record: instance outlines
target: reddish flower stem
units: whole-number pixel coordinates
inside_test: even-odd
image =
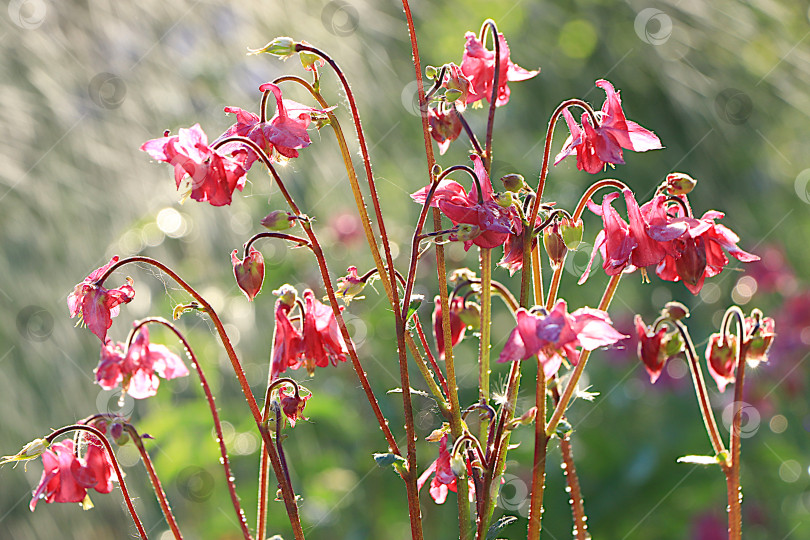
[[[95,435],[102,443],[113,465],[123,497],[129,512],[142,539],[143,540],[148,540],[147,534],[139,517],[134,507],[124,480],[124,475],[110,443],[101,431],[91,426],[79,424],[75,424],[57,429],[44,438],[50,444],[57,437],[63,434],[74,431],[84,431]]]
[[[485,158],[485,152],[481,147],[480,143],[466,120],[461,112],[456,109],[456,113],[459,119],[464,130],[468,137],[473,148],[475,153],[484,160]]]
[[[485,144],[485,151],[484,164],[488,175],[491,169],[492,157],[492,140],[496,105],[499,94],[500,74],[500,63],[501,65],[499,35],[496,24],[492,19],[487,19],[482,25],[480,33],[480,39],[483,46],[485,43],[487,29],[491,30],[493,34],[495,60],[492,92],[489,106]]]
[[[590,536],[587,529],[587,517],[585,513],[582,493],[576,470],[571,444],[570,435],[566,433],[560,440],[561,453],[563,458],[564,472],[569,495],[573,521],[573,530],[575,540],[588,540]]]
[[[243,253],[243,258],[249,256],[249,250],[253,243],[262,238],[273,238],[286,240],[297,243],[300,246],[305,246],[311,249],[311,243],[305,239],[291,235],[273,232],[261,232],[263,233],[258,233],[253,236],[244,244]]]
[[[440,384],[446,395],[449,394],[447,383],[437,362],[431,351],[424,332],[419,318],[415,316],[416,328],[417,334],[422,344],[428,359],[435,372]]]
[[[448,297],[444,246],[438,245],[436,249],[437,273],[440,297],[445,347],[445,363],[449,392],[450,411],[449,420],[452,435],[458,438],[462,432],[461,413],[454,364]],[[435,160],[429,128],[427,103],[422,80],[421,58],[419,52],[414,22],[408,0],[402,0],[412,50],[418,99],[422,124],[422,130],[426,156],[428,177],[432,179]],[[470,509],[468,499],[468,486],[466,482],[457,482],[457,498],[460,540],[469,540],[472,533],[470,527]],[[441,230],[441,217],[438,209],[434,208],[432,212],[434,231]]]
[[[123,427],[129,434],[137,448],[149,476],[152,486],[157,498],[162,511],[173,535],[176,540],[182,540],[183,538],[175,518],[173,514],[164,490],[155,470],[150,457],[143,444],[142,439],[135,428],[130,423],[124,423]]]
[[[126,264],[141,262],[154,266],[168,275],[194,298],[204,311],[209,314],[229,358],[239,383],[255,422],[267,446],[273,446],[269,435],[262,427],[261,423],[262,419],[257,403],[248,383],[240,361],[225,331],[223,323],[211,305],[192,287],[170,268],[161,262],[151,258],[142,256],[134,256],[120,260],[109,268],[97,282],[100,286],[108,276],[118,268]],[[281,481],[282,495],[296,540],[303,540],[304,537],[294,493],[291,486]],[[282,472],[280,467],[276,468],[276,459],[273,463],[277,478],[281,478]],[[273,461],[273,453],[271,453],[271,461]],[[262,151],[257,146],[257,150]]]
[[[540,536],[543,510],[543,499],[546,473],[545,473],[548,442],[550,438],[545,429],[546,405],[546,381],[542,363],[537,357],[537,369],[535,395],[535,404],[537,411],[535,422],[534,452],[533,456],[532,483],[528,520],[529,520],[527,538],[529,540],[538,540]]]
[[[202,367],[187,340],[177,327],[168,320],[158,317],[151,317],[139,321],[132,329],[126,344],[128,350],[134,336],[141,327],[151,323],[162,325],[172,331],[181,342],[190,359],[192,366],[198,374],[213,421],[221,457],[221,461],[231,501],[237,516],[244,540],[250,540],[251,536],[249,531],[245,514],[239,501],[234,482],[228,453],[225,443],[221,423],[213,394]]]

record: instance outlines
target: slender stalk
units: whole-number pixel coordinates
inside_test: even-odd
[[[127,343],[128,350],[132,339],[139,329],[150,323],[162,325],[172,331],[182,344],[191,361],[193,367],[198,374],[213,421],[221,457],[220,463],[222,464],[225,477],[230,497],[239,522],[243,537],[247,540],[251,538],[245,514],[241,506],[236,490],[228,453],[224,440],[224,436],[218,411],[215,403],[215,399],[205,376],[204,371],[190,345],[184,336],[175,325],[165,319],[158,317],[151,317],[139,321],[131,331]]]
[[[479,369],[479,398],[481,403],[488,404],[490,396],[490,352],[491,330],[491,294],[492,290],[491,267],[491,248],[480,248],[480,260],[481,288],[480,297],[481,301],[480,318]],[[480,418],[480,440],[486,440],[489,424],[489,418],[484,417]]]
[[[560,438],[560,444],[563,461],[563,468],[570,499],[569,503],[571,507],[573,520],[573,531],[575,540],[587,540],[589,536],[587,528],[587,517],[585,513],[582,493],[576,470],[571,444],[570,435],[566,434]]]
[[[729,528],[728,526],[729,540],[740,540],[742,533],[742,495],[740,479],[741,426],[743,399],[743,387],[748,345],[749,341],[744,332],[745,325],[744,316],[739,307],[733,305],[727,312],[728,325],[736,318],[738,342],[736,364],[735,394],[733,408],[733,420],[729,443],[730,451],[730,466],[726,471]],[[728,326],[724,317],[722,332],[726,334]]]
[[[492,94],[490,98],[485,145],[485,151],[484,164],[488,174],[490,173],[492,158],[492,140],[494,125],[495,111],[499,94],[501,61],[500,48],[500,37],[495,22],[491,19],[487,19],[483,24],[480,32],[482,45],[485,41],[487,28],[491,29],[493,35],[495,59]]]
[[[478,140],[462,113],[457,110],[456,109],[456,113],[460,121],[463,128],[469,139],[475,153],[484,160],[485,154]]]
[[[75,424],[57,429],[44,438],[50,444],[57,437],[63,434],[73,431],[84,431],[93,434],[101,441],[114,468],[123,497],[129,512],[142,539],[143,540],[148,540],[147,534],[141,521],[136,512],[124,480],[124,475],[110,443],[104,435],[97,429],[91,426],[79,424]]]
[[[429,362],[435,372],[441,386],[444,391],[445,395],[449,393],[447,383],[435,358],[431,351],[421,324],[418,314],[413,317],[416,323],[416,328],[417,334],[424,349]]]
[[[685,343],[685,352],[690,369],[703,421],[715,455],[725,455],[727,452],[719,432],[717,425],[710,403],[705,383],[699,363],[698,356],[693,342],[686,326],[679,321],[669,321],[679,332]],[[725,469],[729,466],[727,461],[720,465]]]
[[[150,457],[143,444],[142,439],[135,428],[130,423],[123,423],[124,428],[129,434],[137,448],[149,476],[153,488],[164,516],[175,539],[182,540],[183,538],[172,511],[164,490],[155,470]]]
[[[546,405],[546,386],[544,370],[542,363],[538,357],[537,363],[536,390],[535,404],[537,408],[537,415],[535,421],[535,433],[532,475],[532,486],[528,517],[529,521],[527,540],[538,540],[540,536],[543,507],[543,497],[545,484],[547,448],[549,437],[545,429]]]
[[[120,260],[109,268],[97,282],[100,286],[108,276],[118,268],[126,264],[141,262],[154,266],[168,275],[189,294],[193,297],[205,312],[209,314],[228,356],[255,422],[267,446],[273,446],[268,432],[262,429],[262,419],[257,403],[248,383],[240,361],[218,315],[209,303],[192,287],[170,268],[161,262],[151,258],[142,256],[134,256]],[[294,493],[291,486],[281,481],[282,496],[296,540],[303,540],[304,537]],[[276,467],[277,457],[274,462],[272,452],[271,458],[277,478],[281,478],[281,467]],[[262,151],[257,146],[255,150]],[[268,448],[269,454],[272,449]]]
[[[586,365],[590,354],[589,350],[583,350],[581,354],[578,362],[571,375],[564,391],[546,427],[546,434],[550,436],[555,433],[557,427],[568,406]],[[601,299],[598,309],[606,312],[614,296],[622,275],[618,274],[611,277]]]

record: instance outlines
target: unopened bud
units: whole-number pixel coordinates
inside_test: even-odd
[[[522,175],[512,173],[514,174],[508,174],[504,176],[500,179],[504,187],[504,189],[510,192],[517,193],[521,191],[524,187],[525,183],[524,179]]]
[[[561,419],[557,426],[555,432],[558,437],[562,439],[571,434],[573,429],[570,423],[564,419]]]
[[[47,450],[49,443],[46,439],[38,438],[26,444],[16,455],[8,456],[3,456],[0,465],[11,462],[15,462],[26,461],[37,458]]]
[[[503,208],[507,208],[511,207],[514,203],[513,194],[509,191],[504,192],[500,192],[493,195],[494,200],[499,206]]]
[[[260,224],[272,231],[283,231],[292,227],[296,218],[297,217],[288,212],[280,210],[271,212],[261,220]]]
[[[525,413],[516,419],[514,420],[521,425],[529,425],[533,423],[535,419],[537,412],[537,407],[533,407],[528,409]]]
[[[233,250],[231,255],[234,275],[238,286],[251,302],[260,291],[264,277],[264,260],[262,254],[257,250],[251,246],[248,255],[241,261],[237,256],[237,250]]]
[[[480,306],[473,302],[466,302],[464,308],[458,311],[458,317],[466,326],[475,329],[480,329]]]
[[[295,54],[295,41],[289,37],[277,37],[262,48],[253,50],[249,49],[249,54],[254,54],[267,53],[278,57],[282,59],[286,59]]]
[[[431,80],[435,80],[438,74],[438,71],[436,67],[431,65],[427,65],[425,69],[425,74],[427,78]]]
[[[462,90],[452,89],[447,89],[444,95],[448,102],[453,102],[460,98],[463,94]]]
[[[464,458],[459,455],[455,455],[450,457],[450,467],[453,473],[457,477],[462,477],[466,470],[466,466]]]
[[[556,222],[544,229],[543,236],[543,243],[551,263],[554,268],[558,268],[562,262],[566,254],[568,249],[559,230],[559,224]]]
[[[291,307],[294,306],[297,299],[297,293],[296,289],[292,286],[288,284],[283,284],[279,289],[272,291],[273,294],[279,297],[279,301]]]
[[[768,362],[767,354],[775,335],[775,324],[773,319],[769,317],[761,318],[759,326],[747,344],[746,355],[747,362],[752,365],[757,365],[761,362]],[[754,323],[754,319],[750,317],[745,320],[745,327],[751,327]]]
[[[571,250],[576,250],[580,244],[582,240],[584,225],[581,219],[575,220],[564,216],[560,224],[560,233],[566,247]]]
[[[690,313],[688,308],[682,303],[675,301],[671,301],[666,303],[662,311],[662,316],[667,317],[674,321],[680,320],[689,317]]]
[[[697,183],[697,181],[690,176],[684,173],[672,173],[666,176],[666,187],[669,194],[675,196],[688,194],[693,190]]]

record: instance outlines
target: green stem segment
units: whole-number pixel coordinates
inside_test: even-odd
[[[480,248],[480,262],[481,282],[480,301],[481,299],[480,320],[479,369],[479,401],[484,404],[489,404],[490,392],[490,372],[491,312],[492,306],[491,302],[492,284],[491,248]],[[489,425],[489,418],[482,415],[480,421],[480,440],[486,441]]]

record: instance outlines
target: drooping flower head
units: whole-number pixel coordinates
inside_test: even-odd
[[[525,360],[537,354],[548,379],[557,372],[564,357],[573,364],[577,364],[579,357],[577,347],[590,351],[600,347],[611,345],[627,337],[615,330],[609,317],[604,311],[583,307],[569,314],[565,300],[558,300],[552,310],[546,314],[532,313],[521,307],[516,313],[517,325],[508,338],[498,362]]]
[[[449,147],[450,143],[458,138],[462,130],[462,125],[458,115],[453,108],[440,107],[431,107],[428,112],[428,118],[430,133],[433,138],[438,144],[440,155],[443,155]]]
[[[258,145],[268,157],[281,156],[285,158],[295,158],[299,156],[298,150],[309,146],[312,143],[307,131],[314,114],[323,114],[333,109],[323,110],[315,109],[282,97],[281,89],[273,83],[265,83],[259,87],[259,91],[272,93],[276,101],[276,112],[270,120],[262,122],[258,115],[237,107],[225,107],[225,112],[236,114],[236,123],[220,136],[219,140],[232,136],[247,137]],[[222,146],[222,153],[230,153],[248,170],[259,157],[256,153],[237,141]]]
[[[706,348],[706,358],[710,375],[714,378],[720,392],[723,392],[728,384],[735,382],[736,378],[735,374],[737,358],[737,353],[738,341],[735,335],[728,334],[725,336],[719,333],[715,333],[710,336],[708,344]]]
[[[214,206],[231,205],[233,192],[237,189],[242,190],[245,184],[246,168],[236,160],[225,153],[222,148],[215,150],[209,146],[207,136],[197,123],[189,129],[179,129],[178,135],[149,140],[139,148],[154,159],[174,165],[176,185],[179,191],[183,185],[184,198],[188,196],[197,201],[208,202]]]
[[[153,396],[157,393],[161,378],[168,380],[189,375],[188,370],[180,357],[163,345],[150,343],[147,327],[141,327],[133,339],[128,351],[124,351],[123,344],[114,344],[110,339],[102,346],[100,362],[95,371],[97,385],[107,390],[112,390],[120,385],[124,391],[137,400]]]
[[[667,356],[665,340],[666,338],[666,328],[662,326],[656,333],[644,323],[640,315],[635,315],[634,321],[639,341],[638,346],[638,355],[645,367],[649,375],[651,383],[655,383],[660,376],[662,372],[668,356]]]
[[[683,281],[685,286],[695,295],[701,290],[706,277],[711,277],[720,273],[729,261],[723,252],[723,248],[740,262],[751,262],[759,260],[759,257],[740,249],[736,244],[741,240],[735,233],[723,225],[715,223],[716,219],[724,218],[724,214],[716,211],[708,211],[699,219],[688,217],[682,217],[677,220],[686,226],[686,232],[671,243],[671,249],[657,267],[656,272],[660,278],[669,281]],[[680,212],[680,207],[675,207]]]
[[[464,323],[459,315],[464,307],[464,300],[463,296],[455,296],[449,304],[449,315],[451,339],[451,344],[454,347],[460,343],[464,337],[467,324]],[[434,309],[432,317],[434,336],[438,350],[439,358],[443,360],[445,356],[446,347],[444,338],[443,315],[441,307],[441,296],[434,296]]]
[[[308,372],[313,375],[315,366],[324,367],[346,361],[348,352],[343,338],[340,333],[335,315],[331,307],[325,305],[316,299],[314,293],[308,289],[303,292],[305,304],[304,320],[302,333],[304,362]]]
[[[237,257],[237,250],[233,250],[231,257],[234,274],[237,284],[249,301],[252,301],[261,289],[264,277],[264,260],[262,254],[251,245],[248,256],[241,260]]]
[[[356,298],[363,298],[357,296],[362,293],[367,283],[358,275],[356,266],[351,266],[347,268],[347,275],[342,277],[338,278],[338,286],[335,292],[336,297],[341,299],[348,305]]]
[[[420,476],[417,481],[418,490],[420,490],[430,477],[433,475],[429,490],[431,496],[436,504],[443,504],[445,501],[449,492],[457,492],[457,478],[451,467],[451,457],[450,453],[447,449],[447,435],[444,435],[440,441],[439,456]],[[474,491],[474,485],[468,476],[470,501],[473,501]]]
[[[301,332],[292,323],[289,318],[289,314],[296,303],[297,293],[291,285],[285,285],[272,293],[279,297],[275,304],[275,323],[273,345],[271,356],[271,369],[270,380],[273,381],[289,368],[297,369],[303,364],[302,355],[303,342]]]
[[[127,284],[115,289],[108,290],[96,283],[112,265],[118,262],[119,256],[114,256],[107,264],[95,270],[80,283],[75,286],[73,292],[66,297],[71,319],[78,315],[80,319],[101,341],[105,343],[107,330],[111,327],[113,317],[117,316],[120,310],[118,306],[129,302],[135,297],[131,279],[127,278]]]
[[[582,125],[578,125],[567,108],[562,112],[571,133],[555,160],[555,165],[571,154],[576,156],[578,169],[594,174],[602,171],[606,164],[624,164],[622,148],[638,152],[662,148],[660,141],[655,134],[636,123],[626,119],[621,104],[619,92],[615,91],[611,83],[605,80],[599,80],[595,84],[606,92],[606,99],[598,115],[599,126],[593,126],[590,115],[585,112],[582,116]]]
[[[312,397],[312,393],[302,396],[294,392],[290,395],[287,395],[285,386],[279,390],[280,403],[282,411],[289,421],[291,426],[294,427],[297,420],[301,419],[306,420],[306,417],[303,416],[303,411],[308,400]]]
[[[516,234],[520,232],[522,225],[516,209],[512,206],[505,208],[499,205],[495,200],[491,182],[481,160],[477,155],[473,155],[474,169],[478,182],[471,189],[469,193],[456,181],[445,179],[440,182],[429,205],[438,208],[456,225],[465,224],[473,226],[474,233],[464,240],[466,251],[474,244],[483,248],[493,248],[504,244],[509,234]],[[412,199],[419,204],[424,204],[430,187],[426,187],[410,195]],[[478,193],[478,185],[482,194]]]
[[[775,323],[773,318],[769,317],[762,317],[757,327],[755,317],[747,317],[745,320],[745,331],[747,336],[753,329],[753,335],[747,340],[746,361],[750,364],[755,366],[763,362],[768,362],[768,352],[775,337]]]
[[[444,79],[442,83],[442,87],[457,93],[458,97],[454,102],[455,108],[460,112],[464,111],[468,102],[468,98],[473,90],[471,81],[465,76],[460,66],[450,62],[447,66],[447,71]]]
[[[465,34],[466,43],[460,70],[470,82],[472,87],[467,98],[467,105],[484,99],[491,102],[495,72],[495,51],[487,49],[473,31]],[[511,62],[509,48],[503,34],[498,34],[500,58],[498,87],[496,105],[501,106],[509,102],[510,90],[507,83],[526,80],[532,78],[538,74],[540,70],[529,71]]]
[[[55,443],[42,453],[44,470],[29,506],[30,510],[34,511],[38,501],[43,498],[47,503],[62,502],[81,502],[85,508],[92,508],[91,504],[86,490],[93,489],[100,493],[110,493],[113,487],[112,482],[117,480],[112,464],[102,444],[94,435],[85,436],[87,447],[84,457],[78,458],[74,452],[74,441],[69,439]]]

